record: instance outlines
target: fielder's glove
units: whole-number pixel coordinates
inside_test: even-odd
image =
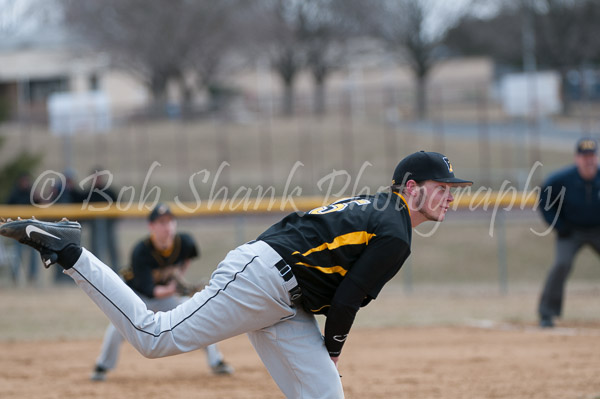
[[[200,291],[204,288],[204,284],[191,284],[187,282],[180,278],[175,278],[176,282],[176,292],[181,296],[191,296]]]

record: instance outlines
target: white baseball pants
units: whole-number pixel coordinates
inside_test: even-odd
[[[96,360],[95,364],[102,367],[107,370],[111,370],[116,367],[118,360],[121,346],[124,340],[123,336],[119,332],[111,322],[106,330],[104,336],[100,354]],[[151,298],[138,294],[149,310],[154,312],[163,311],[167,311],[173,309],[184,301],[189,299],[189,297],[182,297],[174,295],[164,298]],[[207,362],[210,367],[216,366],[223,360],[223,356],[215,343],[206,347]]]
[[[107,266],[84,248],[80,258],[72,268],[66,271],[107,316],[120,333],[143,355],[150,358],[163,357],[191,351],[246,332],[255,349],[275,381],[287,398],[343,398],[343,391],[338,372],[326,349],[317,323],[313,315],[293,305],[288,292],[292,287],[284,281],[275,265],[282,258],[269,246],[261,241],[251,244],[245,244],[228,253],[225,259],[219,264],[206,288],[172,310],[155,313],[149,310],[141,299]]]

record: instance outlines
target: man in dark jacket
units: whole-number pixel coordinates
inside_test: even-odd
[[[553,227],[557,234],[555,262],[548,274],[539,304],[539,310],[540,326],[548,328],[554,326],[553,318],[561,315],[565,282],[571,270],[574,257],[583,246],[588,244],[600,255],[600,175],[598,167],[597,141],[588,137],[579,140],[576,147],[575,164],[557,171],[548,178],[542,190],[541,201],[545,206],[541,207],[542,214],[547,223]]]

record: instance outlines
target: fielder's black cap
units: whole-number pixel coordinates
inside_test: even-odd
[[[155,207],[150,214],[148,218],[149,222],[153,222],[162,216],[167,215],[174,217],[174,216],[167,204],[158,203]]]
[[[409,180],[414,180],[418,182],[429,180],[446,183],[457,186],[469,186],[474,183],[471,181],[463,180],[455,177],[452,165],[447,157],[442,154],[435,152],[431,152],[419,151],[408,156],[399,162],[395,170],[393,176],[392,185],[403,185]]]
[[[579,154],[597,154],[598,144],[596,140],[592,138],[586,137],[587,138],[582,138],[577,142],[576,149],[576,153]]]

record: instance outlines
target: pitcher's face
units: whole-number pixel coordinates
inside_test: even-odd
[[[419,212],[427,219],[433,221],[443,221],[451,203],[454,199],[451,190],[452,186],[449,184],[428,180],[419,187],[419,195],[416,202]]]

